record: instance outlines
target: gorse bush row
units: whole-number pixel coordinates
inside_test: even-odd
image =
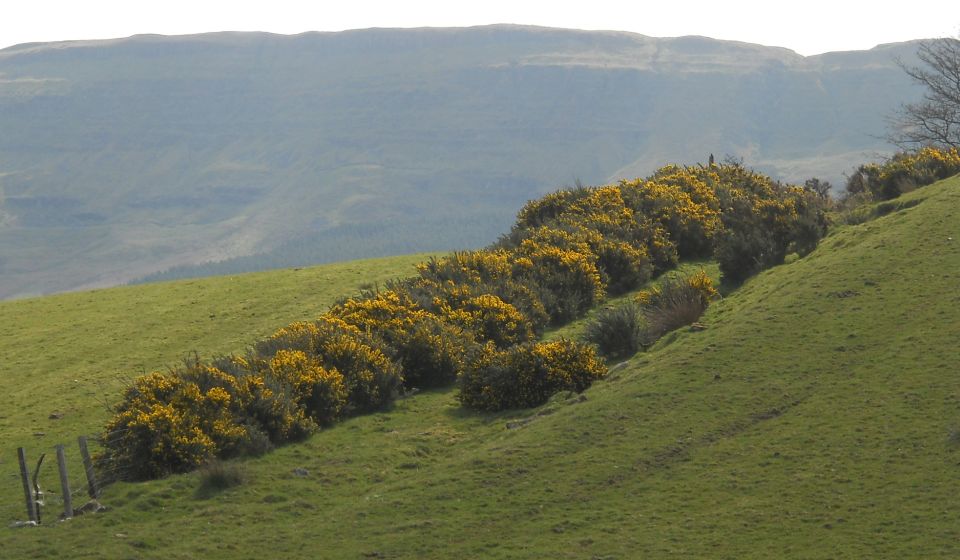
[[[378,410],[393,401],[402,383],[400,364],[384,355],[378,343],[355,327],[337,319],[326,316],[315,322],[292,324],[259,343],[243,357],[220,357],[207,364],[194,357],[168,372],[156,372],[136,379],[128,388],[104,430],[103,451],[97,459],[102,471],[120,478],[135,480],[154,478],[170,473],[190,471],[213,457],[225,458],[259,454],[278,444],[301,439],[320,426],[327,425],[344,416]]]
[[[725,278],[738,282],[762,268],[782,262],[786,254],[811,250],[825,230],[821,198],[803,188],[784,186],[737,164],[665,168],[646,178],[601,187],[561,190],[528,203],[520,212],[513,228],[489,249],[456,253],[419,264],[416,275],[341,301],[316,321],[291,324],[256,344],[243,356],[224,356],[207,363],[195,358],[168,372],[151,374],[133,381],[106,427],[101,466],[126,478],[140,479],[189,470],[212,458],[262,452],[272,446],[300,438],[343,417],[384,408],[405,388],[444,386],[459,381],[459,399],[465,406],[487,410],[539,405],[559,390],[581,391],[602,375],[605,368],[590,346],[570,341],[535,343],[544,328],[577,318],[608,295],[630,291],[685,259],[716,255]],[[665,292],[650,297],[670,300]]]
[[[873,163],[861,165],[848,179],[846,187],[848,195],[859,195],[866,192],[877,200],[888,200],[914,189],[960,173],[960,153],[957,148],[941,148],[929,146],[913,151],[898,153],[883,163]]]

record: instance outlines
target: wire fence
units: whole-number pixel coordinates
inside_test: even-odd
[[[51,449],[45,448],[25,450],[27,471],[25,479],[18,460],[13,462],[3,461],[0,475],[7,490],[0,495],[11,496],[0,504],[0,521],[11,527],[28,525],[31,520],[45,523],[66,517],[70,508],[75,511],[91,500],[95,500],[99,495],[99,481],[123,478],[124,472],[115,468],[97,469],[94,474],[89,448],[101,447],[96,437],[82,435],[78,440],[79,451],[68,446],[62,446],[63,461],[60,465],[58,446]],[[33,501],[34,512],[32,517],[28,501]],[[26,497],[25,484],[29,490],[30,498]],[[64,478],[68,487],[63,488]]]

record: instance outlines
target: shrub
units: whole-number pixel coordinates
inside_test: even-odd
[[[525,241],[520,248],[522,258],[517,258],[517,265],[523,278],[532,286],[554,324],[560,324],[579,316],[602,298],[604,293],[602,281],[593,256],[573,250],[565,250],[557,247]]]
[[[272,439],[263,426],[251,419],[250,409],[256,399],[264,397],[256,393],[256,385],[261,374],[252,370],[248,361],[241,358],[229,357],[216,358],[211,365],[205,364],[196,356],[184,362],[184,367],[174,370],[173,374],[185,381],[196,384],[202,393],[206,393],[215,388],[221,389],[230,395],[230,412],[237,422],[241,423],[246,431],[246,437],[236,441],[236,445],[218,445],[217,456],[228,457],[247,454],[261,454],[274,443],[300,438],[314,429],[315,425],[302,416],[288,391],[279,391],[270,395],[270,398],[288,401],[282,407],[286,416],[282,421],[291,428],[281,436]],[[293,429],[298,422],[304,422],[303,426]],[[280,403],[274,403],[273,407],[278,407]]]
[[[529,320],[513,306],[493,294],[484,294],[474,297],[470,297],[453,307],[445,303],[440,304],[443,321],[456,324],[473,334],[476,341],[482,343],[492,341],[499,349],[533,340],[535,333]]]
[[[829,223],[827,212],[832,206],[829,199],[822,197],[810,190],[792,189],[794,210],[791,216],[793,220],[790,228],[788,253],[796,253],[800,256],[804,256],[814,250],[820,241],[827,233]]]
[[[420,264],[417,277],[390,282],[386,291],[364,290],[359,297],[344,299],[317,321],[292,323],[260,342],[244,357],[220,357],[209,366],[196,359],[167,374],[148,375],[132,383],[107,426],[102,463],[127,478],[148,478],[190,469],[212,458],[262,452],[272,445],[297,439],[340,417],[384,408],[395,398],[402,385],[424,387],[449,384],[461,369],[459,400],[468,406],[487,410],[538,405],[559,390],[581,391],[605,372],[592,346],[565,341],[536,344],[531,341],[549,321],[558,325],[581,315],[609,293],[622,293],[677,265],[679,259],[715,252],[725,279],[741,280],[761,269],[782,262],[787,252],[805,253],[813,248],[825,230],[823,198],[799,188],[784,187],[737,164],[711,165],[707,167],[666,166],[648,178],[600,187],[561,190],[524,205],[513,228],[490,249],[457,253]],[[645,296],[642,313],[633,305],[602,312],[588,330],[588,336],[607,356],[627,355],[665,332],[696,320],[716,291],[703,273],[686,279],[669,281]],[[960,157],[954,152],[928,151],[898,158],[887,166],[866,166],[858,175],[863,192],[872,192],[877,181],[924,180],[960,170]]]
[[[592,322],[587,325],[585,336],[586,341],[595,345],[601,354],[609,358],[624,358],[633,355],[643,346],[651,343],[642,307],[638,303],[629,302],[618,306],[600,311]]]
[[[649,220],[645,220],[640,227],[643,232],[643,237],[647,252],[650,257],[654,271],[658,273],[675,268],[679,261],[679,255],[676,243],[671,239],[667,230],[660,224]]]
[[[568,211],[574,203],[590,194],[590,189],[579,186],[573,189],[562,189],[546,195],[538,199],[529,201],[519,212],[516,221],[515,230],[529,229],[550,223],[563,213]]]
[[[646,219],[659,222],[675,245],[680,258],[687,258],[708,255],[712,248],[712,238],[722,229],[719,200],[714,190],[700,174],[704,173],[703,169],[697,170],[670,165],[662,168],[647,180],[621,181],[621,188],[629,205]],[[717,181],[717,176],[710,175],[711,182]]]
[[[343,376],[335,369],[325,369],[314,356],[310,356],[299,350],[279,350],[269,362],[269,373],[276,379],[291,388],[296,401],[309,417],[321,425],[328,425],[334,422],[339,416],[346,403],[347,395]]]
[[[471,408],[494,411],[505,409],[537,406],[544,403],[556,392],[567,390],[581,392],[606,373],[606,368],[590,346],[567,340],[560,340],[555,342],[522,344],[500,352],[490,343],[473,356],[468,366],[461,376],[458,398],[462,404]]]
[[[202,392],[198,385],[175,374],[155,372],[136,379],[125,392],[123,400],[116,408],[106,427],[103,442],[104,452],[97,458],[102,472],[109,473],[108,477],[129,480],[143,480],[191,470],[219,454],[228,454],[240,448],[247,437],[246,428],[237,424],[231,394],[220,386]]]
[[[403,366],[406,387],[435,387],[448,385],[454,382],[461,367],[464,354],[473,342],[470,336],[460,328],[431,315],[426,319],[417,323],[400,337],[393,339],[399,344],[395,347],[397,358]]]
[[[836,214],[834,220],[840,223],[848,225],[857,225],[867,222],[875,217],[872,211],[872,203],[876,202],[875,197],[868,191],[861,191],[856,193],[849,193],[835,205]]]
[[[330,313],[382,341],[385,350],[402,365],[403,381],[409,387],[433,387],[448,384],[454,381],[470,339],[460,328],[442,321],[435,315],[421,308],[405,297],[393,291],[385,291],[367,299],[351,299],[331,309]]]
[[[249,434],[249,440],[243,450],[244,454],[260,455],[276,444],[302,439],[317,428],[316,423],[308,417],[303,409],[298,403],[292,387],[269,374],[268,369],[268,361],[251,354],[244,358],[232,356],[218,358],[213,361],[213,367],[232,376],[237,380],[238,402],[241,406],[240,417]]]
[[[417,268],[420,277],[438,284],[442,284],[448,282],[459,285],[472,284],[498,284],[510,280],[512,271],[509,252],[503,250],[483,250],[475,251],[456,252],[440,259],[430,258],[427,262],[419,264]]]
[[[279,330],[266,340],[261,341],[254,346],[255,359],[260,361],[259,372],[269,371],[269,363],[279,351],[299,351],[317,362],[317,366],[329,371],[335,371],[341,376],[346,398],[341,410],[342,414],[354,414],[381,409],[395,398],[403,381],[401,368],[388,358],[375,340],[360,330],[356,325],[350,324],[338,317],[328,314],[313,322],[297,322]]]
[[[487,290],[483,286],[479,287],[479,291],[495,295],[518,310],[524,317],[536,336],[542,335],[544,329],[549,322],[550,317],[543,303],[530,285],[512,280],[492,286]]]
[[[692,289],[699,293],[701,301],[705,307],[720,295],[718,290],[714,287],[712,279],[706,273],[703,268],[685,278],[684,282]]]
[[[742,229],[728,229],[720,235],[714,255],[715,259],[718,263],[724,282],[737,285],[769,266],[776,264],[784,258],[786,253],[785,249],[780,251],[772,239],[763,230],[756,228],[744,228]]]
[[[868,191],[877,199],[888,200],[908,191],[960,173],[960,151],[956,148],[939,148],[928,146],[914,151],[900,152],[881,164],[874,163],[861,165],[847,181],[846,190],[852,194]]]
[[[759,271],[782,263],[789,252],[804,254],[812,250],[826,232],[826,201],[815,194],[798,187],[786,187],[745,172],[738,179],[745,188],[728,187],[722,193],[724,230],[718,237],[714,255],[720,266],[724,281],[737,284]]]
[[[642,246],[638,248],[623,241],[605,241],[595,249],[598,258],[597,265],[609,293],[615,295],[621,294],[631,290],[647,281],[652,275],[653,267],[646,248]]]
[[[280,350],[298,350],[310,355],[318,354],[321,348],[329,339],[344,336],[361,337],[361,330],[337,317],[326,314],[317,320],[309,322],[295,322],[278,330],[269,337],[256,343],[253,348],[257,356],[268,359]]]
[[[317,428],[316,423],[307,416],[305,410],[299,406],[292,388],[276,379],[252,375],[245,378],[245,390],[249,395],[249,400],[245,403],[244,410],[248,431],[253,427],[257,430],[251,433],[250,454],[260,454],[267,447],[263,441],[263,436],[274,445],[303,439]]]
[[[631,238],[636,225],[634,209],[630,208],[625,202],[620,184],[589,188],[589,194],[572,204],[567,212],[558,218],[557,222],[560,226],[576,230],[592,232],[596,239],[626,240]],[[595,246],[596,242],[589,239],[590,235],[581,234],[577,235]]]
[[[392,282],[387,285],[391,290],[412,301],[416,305],[438,316],[445,321],[451,321],[468,331],[472,331],[471,322],[458,319],[452,320],[451,312],[455,315],[462,311],[464,306],[476,307],[477,303],[470,300],[492,296],[519,313],[525,326],[521,330],[531,329],[535,336],[541,334],[549,321],[549,317],[542,303],[527,284],[507,278],[490,283],[485,282],[471,283],[456,283],[449,281],[439,282],[418,277],[405,281]]]
[[[387,356],[380,347],[368,343],[365,338],[347,333],[341,333],[327,338],[317,347],[317,354],[322,364],[341,373],[348,395],[343,414],[353,415],[382,409],[394,401],[403,382],[402,368]]]

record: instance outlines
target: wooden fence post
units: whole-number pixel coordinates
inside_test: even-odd
[[[25,495],[26,506],[28,512],[29,520],[38,524],[36,505],[34,502],[33,493],[29,480],[29,472],[27,466],[24,447],[18,448],[18,458]]]
[[[72,498],[69,486],[65,456],[64,445],[59,443],[56,447],[59,474],[64,504],[64,513],[65,519],[72,518],[74,514],[72,504]]]
[[[100,496],[100,490],[97,483],[93,466],[88,449],[86,436],[78,436],[78,442],[84,466],[85,473],[88,484],[88,494],[91,499],[98,500]]]

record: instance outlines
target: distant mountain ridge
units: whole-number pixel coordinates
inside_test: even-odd
[[[880,139],[886,114],[918,93],[893,60],[913,57],[915,44],[883,45],[870,50],[803,57],[787,49],[694,37],[660,39],[622,32],[594,32],[502,25],[459,29],[377,29],[289,36],[231,32],[172,37],[144,35],[124,39],[19,45],[0,52],[0,298],[116,284],[174,267],[238,258],[244,269],[417,251],[438,251],[487,245],[505,230],[523,201],[572,182],[597,183],[646,174],[665,162],[691,163],[729,154],[787,181],[815,175],[835,181],[855,164],[890,148]]]

